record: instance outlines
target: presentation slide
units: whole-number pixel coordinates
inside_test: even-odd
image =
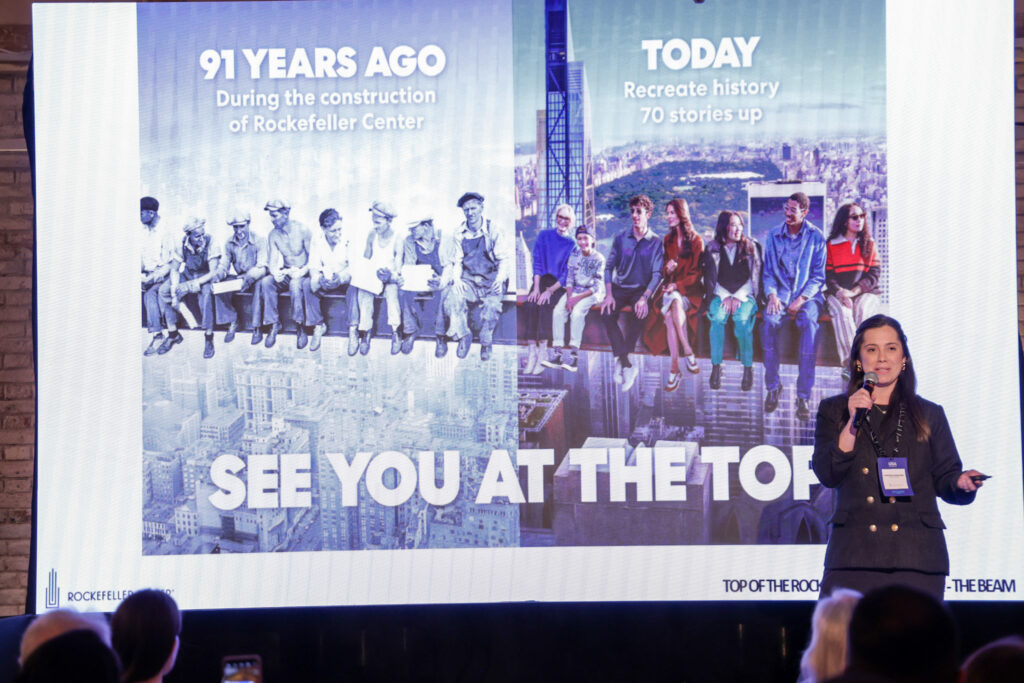
[[[818,403],[847,389],[850,335],[837,291],[854,244],[873,256],[855,308],[890,314],[904,325],[921,396],[943,406],[964,465],[992,475],[971,506],[939,505],[951,558],[945,596],[955,600],[1019,600],[1024,592],[1024,531],[1015,296],[1012,10],[993,0],[964,13],[954,1],[877,0],[826,5],[810,0],[654,0],[642,9],[617,1],[513,0],[486,2],[337,1],[34,5],[37,178],[38,463],[36,607],[111,610],[134,589],[167,589],[184,609],[528,601],[815,600],[835,501],[810,468]],[[787,299],[795,287],[808,294],[801,312],[770,312],[771,295]],[[805,197],[804,231],[793,239],[784,228]],[[851,216],[860,213],[862,239],[847,240]]]

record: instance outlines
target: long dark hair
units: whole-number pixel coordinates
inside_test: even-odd
[[[861,205],[855,202],[843,204],[836,212],[828,239],[830,241],[838,237],[846,235],[849,216],[851,210],[855,207],[859,209],[864,215],[861,232],[858,236],[858,246],[863,257],[866,258],[870,252],[870,246],[873,241],[867,212]]]
[[[181,630],[181,617],[175,601],[163,591],[147,589],[135,592],[121,603],[112,617],[111,626],[113,648],[121,658],[124,669],[123,680],[127,683],[147,680],[160,673],[173,651],[175,640]]]
[[[715,232],[715,240],[721,248],[726,247],[729,225],[733,216],[737,216],[745,228],[745,222],[741,213],[736,211],[728,210],[722,210],[718,217]],[[738,245],[738,254],[750,257],[754,255],[755,248],[753,240],[749,237],[745,231]]]
[[[858,328],[853,341],[849,361],[850,381],[847,388],[847,394],[851,395],[861,388],[865,371],[859,365],[859,355],[866,331],[888,326],[896,332],[904,354],[905,364],[894,387],[890,402],[890,406],[901,402],[905,405],[918,441],[926,441],[930,436],[930,428],[924,417],[919,398],[916,393],[916,375],[906,336],[899,322],[889,316],[878,314],[864,320]]]
[[[688,204],[684,198],[675,198],[666,203],[667,208],[671,208],[675,213],[679,219],[678,228],[675,229],[669,226],[669,234],[672,240],[675,241],[680,250],[680,258],[689,258],[692,254],[692,247],[691,242],[696,234],[691,219]]]

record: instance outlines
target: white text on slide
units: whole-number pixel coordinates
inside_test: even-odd
[[[374,502],[386,506],[400,506],[417,493],[429,505],[442,506],[453,502],[460,494],[462,461],[458,450],[447,450],[439,455],[432,451],[419,451],[413,458],[399,451],[357,452],[350,457],[340,453],[326,453],[318,477],[333,476],[337,479],[341,507],[358,506],[361,483]],[[572,476],[571,491],[578,491],[578,502],[678,502],[687,500],[687,450],[682,447],[641,447],[628,456],[623,448],[571,448],[566,456]],[[233,510],[246,504],[248,508],[307,508],[312,506],[313,475],[310,453],[250,455],[247,462],[235,454],[221,454],[211,464],[211,480],[218,490],[208,497],[211,504],[220,510]],[[741,457],[739,447],[704,447],[697,460],[710,468],[711,496],[715,501],[728,500],[733,464],[743,493],[757,501],[773,501],[791,491],[794,500],[809,500],[811,485],[819,483],[809,466],[813,447],[793,446],[791,459],[775,446],[761,445],[751,448]],[[556,465],[553,449],[521,449],[513,455],[506,450],[491,451],[474,497],[476,503],[538,503],[544,501],[544,469]]]

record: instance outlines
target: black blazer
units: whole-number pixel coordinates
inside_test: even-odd
[[[699,315],[705,315],[714,298],[718,282],[718,271],[723,249],[716,239],[712,239],[707,244],[701,258],[701,266],[705,291]],[[750,265],[751,269],[752,290],[751,295],[760,308],[764,307],[766,300],[763,294],[763,247],[754,237],[748,236],[755,246],[754,257]]]
[[[962,491],[955,485],[963,468],[944,411],[939,405],[920,399],[925,418],[932,432],[926,442],[917,441],[908,415],[904,418],[903,433],[899,447],[899,457],[907,457],[912,496],[897,498],[883,497],[878,475],[877,458],[865,426],[860,429],[852,452],[844,453],[838,449],[838,435],[848,419],[847,406],[848,397],[844,393],[821,401],[817,416],[812,467],[822,485],[836,489],[830,535],[824,565],[829,569],[903,569],[949,574],[949,560],[943,533],[944,525],[937,506],[937,496],[949,503],[961,505],[973,502],[975,494]],[[898,409],[894,405],[884,417],[877,409],[868,415],[886,455],[890,454],[895,442]]]

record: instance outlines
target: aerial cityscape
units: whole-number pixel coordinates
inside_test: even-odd
[[[519,507],[509,504],[476,505],[473,500],[492,449],[515,450],[516,389],[514,348],[498,345],[493,359],[485,363],[476,359],[434,358],[432,346],[419,345],[410,356],[390,357],[383,340],[375,341],[368,356],[348,357],[343,339],[326,337],[317,355],[279,347],[271,350],[234,343],[208,361],[192,352],[144,358],[143,469],[145,554],[173,554],[449,547],[514,546],[519,544]],[[388,507],[372,501],[362,481],[356,505],[342,506],[340,487],[326,456],[338,452],[350,460],[358,450],[377,453],[381,447],[407,454],[458,449],[461,458],[459,498],[443,508],[428,506],[417,492],[403,505]],[[238,455],[310,453],[313,504],[308,508],[218,510],[208,500],[216,489],[210,478],[211,462],[224,452]],[[201,334],[186,332],[185,347],[201,345]]]

